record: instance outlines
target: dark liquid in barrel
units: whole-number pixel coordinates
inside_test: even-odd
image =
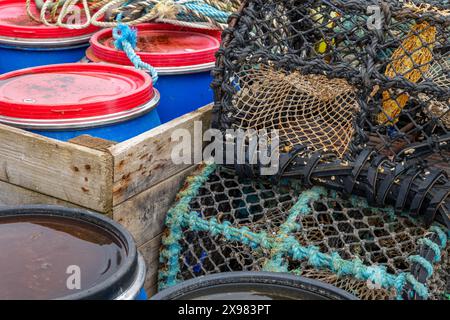
[[[49,299],[58,298],[77,293],[90,288],[108,278],[117,271],[127,253],[120,241],[114,235],[95,225],[68,218],[53,218],[41,216],[43,217],[0,217],[0,299]],[[81,289],[76,289],[78,270]]]
[[[311,292],[307,292],[300,289],[295,289],[287,287],[272,285],[267,286],[263,284],[228,284],[199,290],[199,291],[186,294],[181,298],[187,300],[317,300],[326,299],[323,297]]]

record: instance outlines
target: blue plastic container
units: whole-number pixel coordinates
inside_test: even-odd
[[[84,122],[78,122],[75,126],[70,124],[64,125],[59,125],[54,122],[37,126],[33,123],[23,124],[16,123],[16,126],[21,127],[30,131],[44,136],[62,141],[67,141],[81,135],[87,135],[117,142],[122,142],[130,139],[142,133],[152,129],[160,125],[161,123],[156,107],[159,99],[159,93],[150,103],[139,110],[135,110],[127,117],[106,120],[98,123],[92,119],[88,119]],[[111,122],[111,124],[105,124]]]
[[[84,64],[76,63],[36,67],[15,71],[0,76],[0,122],[62,141],[66,141],[81,135],[90,135],[95,137],[118,142],[122,142],[154,128],[162,124],[156,108],[160,99],[159,92],[153,88],[151,77],[145,72],[122,66],[102,64]]]
[[[214,67],[214,63],[202,67],[204,71],[196,71],[200,69],[191,68],[182,71],[172,70],[168,70],[164,68],[157,68],[159,77],[158,81],[155,85],[159,92],[163,92],[165,96],[162,96],[158,110],[162,123],[165,123],[191,112],[212,102],[213,100],[213,91],[210,86],[212,79],[211,71]]]
[[[6,44],[4,40],[0,39],[0,74],[29,67],[54,64],[77,62],[84,56],[88,44],[85,44],[62,47],[47,48],[43,45],[39,47],[28,47],[21,45]]]
[[[34,21],[27,15],[25,4],[24,0],[0,0],[0,74],[25,68],[44,65],[77,62],[83,57],[88,46],[90,37],[99,28],[91,27],[81,30],[74,30],[51,26],[47,26]],[[35,6],[32,0],[31,9],[35,17],[40,16]]]
[[[215,65],[215,55],[220,45],[220,31],[215,31],[189,28],[163,24],[142,24],[137,26],[138,41],[136,52],[143,61],[155,67],[159,75],[159,79],[155,86],[161,94],[161,100],[157,111],[163,124],[206,105],[213,101],[213,92],[210,86],[212,79],[211,71]],[[111,29],[105,29],[95,34],[91,40],[91,46],[86,52],[87,61],[100,63],[104,62],[122,65],[132,65],[125,53],[115,48]]]

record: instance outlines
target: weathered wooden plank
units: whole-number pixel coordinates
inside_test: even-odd
[[[12,184],[47,195],[103,213],[110,212],[112,207],[112,157],[108,153],[73,144],[55,140],[4,125],[0,125],[0,180]]]
[[[131,232],[135,239],[138,246],[143,245],[164,231],[164,222],[167,212],[174,203],[177,193],[181,188],[186,178],[195,170],[195,165],[162,182],[140,194],[113,208],[113,218],[120,223]]]
[[[145,244],[140,247],[139,250],[143,256],[146,263],[147,271],[146,279],[144,287],[147,288],[151,288],[157,285],[159,265],[159,253],[161,245],[162,235],[159,235]]]
[[[52,205],[58,205],[66,207],[81,208],[74,204],[45,195],[29,190],[13,185],[0,181],[0,205],[10,206],[29,205],[37,205],[41,204]]]
[[[158,287],[156,284],[150,287],[145,287],[148,297],[150,298],[152,297],[158,293]]]
[[[102,151],[107,151],[108,148],[112,146],[117,144],[116,142],[99,138],[88,135],[82,135],[75,138],[69,140],[68,142],[75,144]]]
[[[164,180],[189,167],[191,165],[175,165],[171,159],[172,148],[179,142],[171,140],[172,133],[176,130],[181,129],[187,129],[194,137],[194,124],[197,120],[203,122],[202,127],[203,131],[209,128],[212,106],[207,106],[196,111],[179,118],[123,143],[115,145],[109,149],[114,159],[113,207],[144,191]]]

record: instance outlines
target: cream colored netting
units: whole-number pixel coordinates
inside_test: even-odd
[[[266,66],[258,65],[240,72],[233,80],[239,92],[233,97],[233,103],[235,110],[233,121],[239,129],[254,129],[279,130],[280,141],[289,146],[302,145],[308,146],[312,151],[334,152],[338,156],[342,158],[348,148],[354,133],[354,119],[359,109],[354,88],[342,79],[330,79],[321,75],[303,75],[298,72],[287,74],[283,71],[278,71]]]

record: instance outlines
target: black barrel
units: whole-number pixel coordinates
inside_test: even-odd
[[[119,224],[104,216],[86,211],[55,206],[22,206],[20,207],[0,207],[0,299],[58,299],[81,300],[87,299],[120,300],[145,299],[143,286],[146,270],[142,257],[138,253],[132,235]],[[79,280],[72,281],[70,276],[79,276]]]
[[[357,300],[357,298],[347,292],[325,283],[319,281],[284,273],[250,272],[228,272],[195,278],[162,291],[153,297],[152,300]]]

